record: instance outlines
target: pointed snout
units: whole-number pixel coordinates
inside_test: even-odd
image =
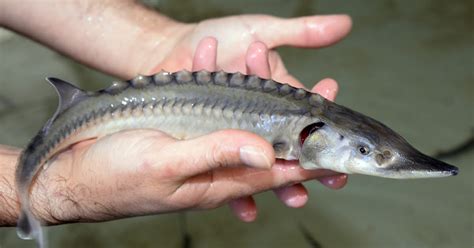
[[[404,175],[404,178],[419,178],[438,177],[453,176],[458,174],[459,170],[458,168],[454,166],[426,155],[418,152],[406,156],[402,156],[390,167],[393,171]]]

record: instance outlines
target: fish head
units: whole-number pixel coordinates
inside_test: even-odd
[[[424,178],[449,176],[458,174],[458,168],[424,154],[413,147],[401,136],[385,125],[369,117],[336,104],[335,107],[329,107],[324,116],[318,121],[308,126],[301,132],[302,140],[300,163],[302,167],[308,169],[323,168],[350,174],[363,174],[381,177],[402,179],[409,178]]]

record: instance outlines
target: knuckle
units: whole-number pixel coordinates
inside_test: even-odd
[[[226,167],[230,165],[232,161],[231,156],[232,156],[230,152],[225,150],[224,146],[216,142],[213,142],[206,154],[206,160],[208,163],[210,168],[217,168]]]

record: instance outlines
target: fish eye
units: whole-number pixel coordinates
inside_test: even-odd
[[[370,152],[369,148],[365,146],[360,146],[359,145],[358,150],[362,155],[368,155]]]

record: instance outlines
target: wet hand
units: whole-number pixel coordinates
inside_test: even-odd
[[[308,199],[308,194],[306,188],[299,182],[313,179],[317,179],[324,185],[330,188],[337,189],[341,188],[347,183],[347,175],[338,174],[329,176],[324,176],[324,174],[313,174],[312,177],[304,177],[294,181],[288,178],[287,186],[279,187],[275,184],[273,188],[276,195],[286,206],[296,208],[304,206]],[[246,68],[243,72],[247,74],[254,74],[264,78],[273,78],[273,70],[271,69],[270,54],[275,51],[269,51],[268,47],[263,43],[258,41],[251,44],[245,53]],[[193,70],[203,70],[214,71],[217,69],[216,62],[218,47],[216,38],[206,37],[197,46],[193,61]],[[243,221],[253,221],[257,215],[257,208],[254,199],[249,195],[230,201],[229,205],[236,216]],[[337,83],[331,79],[323,79],[313,87],[312,91],[320,94],[330,100],[334,100],[336,96],[338,88]],[[289,84],[298,87],[304,86],[285,71],[286,74],[280,74],[290,80]],[[299,170],[302,170],[295,162],[289,162],[277,161],[278,167],[282,163],[287,165],[290,164]],[[276,68],[284,69],[283,64]],[[278,64],[282,61],[278,59]],[[288,169],[287,166],[282,168]]]
[[[33,187],[32,202],[36,213],[49,223],[60,223],[72,221],[100,221],[133,216],[177,211],[187,209],[205,209],[217,207],[229,202],[232,210],[243,221],[253,221],[256,217],[257,211],[252,195],[259,192],[274,189],[278,197],[289,207],[299,207],[305,204],[308,198],[306,189],[299,183],[306,180],[315,179],[332,188],[341,188],[346,182],[347,176],[325,170],[303,170],[296,162],[275,161],[272,145],[255,134],[237,130],[224,130],[190,140],[177,140],[164,133],[152,130],[134,130],[117,133],[97,140],[84,141],[57,156],[39,176],[37,185]],[[257,42],[251,45],[246,54],[248,72],[265,77],[272,76],[267,62],[268,50],[263,43]],[[193,60],[193,70],[214,70],[217,44],[215,38],[207,38],[200,41]],[[327,79],[314,87],[328,98],[334,98],[338,86],[333,80]]]
[[[296,86],[303,87],[303,85],[289,73],[279,55],[274,49],[281,46],[289,46],[305,48],[318,48],[333,45],[347,35],[351,28],[351,19],[346,15],[311,16],[285,19],[266,15],[241,15],[205,20],[196,24],[171,23],[164,33],[171,34],[165,37],[160,36],[154,48],[150,48],[144,60],[148,61],[151,57],[160,62],[157,64],[147,63],[139,70],[143,73],[154,73],[162,69],[169,71],[176,71],[184,68],[191,70],[193,66],[193,53],[202,58],[206,57],[208,50],[198,48],[199,41],[206,37],[215,37],[219,42],[216,70],[224,70],[230,72],[249,72],[249,67],[259,67],[263,63],[270,68],[272,78],[280,82],[284,82]],[[255,42],[262,42],[270,49],[265,51],[268,55],[265,61],[247,56],[247,49]],[[271,76],[265,73],[265,77]]]
[[[160,41],[151,54],[161,63],[154,65],[146,65],[141,71],[151,74],[163,69],[169,71],[175,71],[184,68],[191,70],[206,69],[212,71],[220,69],[231,72],[238,71],[258,75],[265,78],[269,78],[298,87],[304,86],[288,72],[278,53],[274,49],[280,46],[292,46],[306,48],[316,48],[332,45],[347,35],[351,27],[351,19],[345,15],[312,16],[286,19],[265,15],[241,15],[207,20],[194,24],[184,24],[176,23],[169,29],[173,35]],[[274,190],[278,198],[286,205],[292,207],[300,207],[304,205],[308,198],[306,189],[297,182],[295,185]],[[242,221],[251,221],[255,219],[257,211],[254,200],[249,195],[230,202],[231,209]],[[324,79],[311,90],[316,92],[333,101],[337,93],[337,84],[332,79]],[[329,177],[322,177],[317,180],[331,188],[341,188],[346,183],[347,175]],[[217,49],[212,41],[198,43],[206,36],[211,36],[219,40],[218,57],[211,54]]]

